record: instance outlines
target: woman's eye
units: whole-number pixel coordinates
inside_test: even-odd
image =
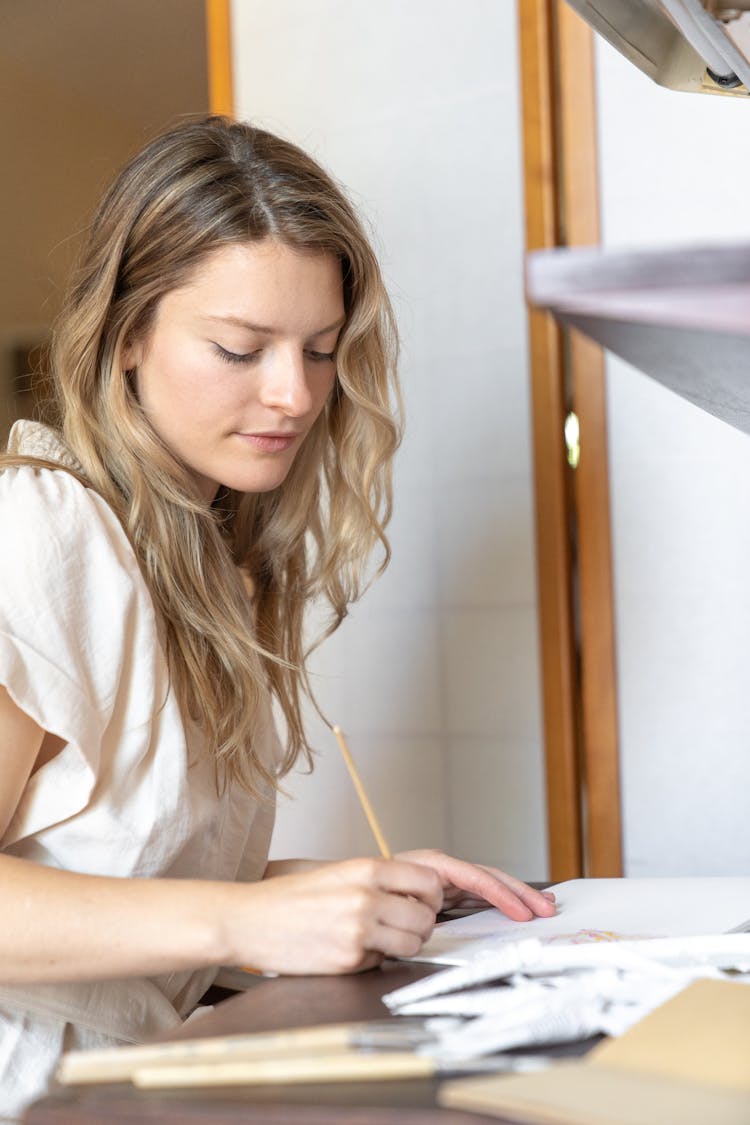
[[[316,362],[332,362],[335,358],[335,352],[321,352],[313,350],[308,350],[306,353],[309,358]]]
[[[238,364],[249,363],[256,359],[259,354],[257,351],[242,354],[233,352],[223,347],[219,344],[214,342],[214,346],[221,359],[230,364]]]

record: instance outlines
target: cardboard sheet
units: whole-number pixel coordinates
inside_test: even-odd
[[[539,1074],[460,1080],[443,1084],[439,1097],[441,1104],[540,1125],[738,1125],[750,1125],[750,985],[740,982],[704,980],[693,983],[617,1039],[609,1040],[590,1053],[583,1062],[561,1064]]]

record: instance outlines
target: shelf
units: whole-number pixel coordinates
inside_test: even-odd
[[[527,258],[527,294],[530,302],[553,313],[560,321],[575,328],[696,405],[742,431],[750,434],[750,244],[642,251],[605,251],[598,248],[557,249],[532,253]]]

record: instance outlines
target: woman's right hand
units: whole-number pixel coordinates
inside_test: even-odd
[[[385,956],[406,957],[415,955],[431,933],[443,896],[440,879],[432,869],[405,861],[365,858],[327,864],[310,871],[268,878],[256,884],[232,884],[225,922],[229,964],[249,965],[258,970],[290,974],[333,974],[359,971],[376,966]]]

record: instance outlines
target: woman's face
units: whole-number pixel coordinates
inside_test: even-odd
[[[136,394],[155,431],[194,477],[202,495],[210,502],[221,485],[244,492],[266,492],[282,484],[300,447],[324,406],[335,379],[335,351],[345,312],[340,264],[332,255],[300,252],[272,240],[233,244],[213,252],[196,268],[185,285],[166,294],[160,301],[148,334],[125,349],[125,366],[135,370]]]

